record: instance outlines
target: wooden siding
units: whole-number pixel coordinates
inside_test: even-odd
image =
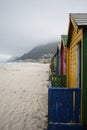
[[[67,39],[67,35],[61,35],[61,43],[60,56],[60,74],[62,75],[66,75],[66,47]]]
[[[71,13],[69,24],[68,36],[67,49],[67,87],[73,87],[73,88],[77,87],[81,87],[81,116],[81,120],[80,120],[83,126],[85,126],[85,130],[87,129],[87,23],[84,23],[84,16],[83,18],[84,14],[81,14],[81,18],[80,16],[78,20],[78,15],[77,13],[75,18],[72,18],[72,14]],[[78,24],[81,23],[80,19],[81,20],[83,20],[83,22],[82,22],[83,24],[81,25]],[[87,17],[85,17],[86,21],[87,19]],[[78,50],[78,46],[80,47]],[[78,78],[76,77],[81,76]],[[85,15],[87,16],[87,14]],[[80,82],[77,82],[78,81]]]
[[[66,75],[66,57],[67,49],[65,45],[64,50],[64,75]]]
[[[75,88],[76,86],[76,44],[81,40],[82,36],[82,30],[78,30],[80,29],[77,30],[77,28],[76,29],[74,24],[74,27],[72,23],[71,24],[71,31],[70,44],[69,42],[70,45],[67,50],[67,72],[68,70],[67,75],[67,86],[70,87]]]
[[[70,50],[71,49],[67,48],[67,52],[66,57],[67,55],[66,64],[67,62],[66,66],[66,70],[67,80],[67,86],[69,89],[70,79],[70,54],[69,56],[70,52]]]
[[[61,52],[61,63],[60,61],[61,65],[60,74],[63,75],[64,73],[64,48]]]

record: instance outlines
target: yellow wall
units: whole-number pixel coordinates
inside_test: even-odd
[[[69,42],[71,43],[67,43],[70,45],[67,47],[67,87],[70,87],[75,88],[76,86],[76,44],[80,42],[78,41],[81,41],[82,35],[82,30],[77,30],[77,29],[73,24],[72,22],[70,28],[70,34],[71,32]]]

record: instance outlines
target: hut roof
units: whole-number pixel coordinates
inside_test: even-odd
[[[63,42],[65,46],[67,43],[67,35],[61,35],[61,39]]]
[[[78,27],[87,27],[87,13],[71,13],[70,15]]]
[[[87,13],[70,13],[69,18],[69,26],[68,30],[67,43],[67,47],[70,43],[70,41],[72,33],[72,24],[73,26],[76,30],[77,33],[78,31],[78,29],[85,28],[87,29]]]

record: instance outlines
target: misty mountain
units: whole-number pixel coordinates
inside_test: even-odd
[[[29,59],[36,60],[44,58],[49,58],[53,56],[53,54],[55,54],[57,47],[57,46],[59,42],[55,42],[53,43],[46,44],[44,45],[40,45],[34,48],[29,52],[25,54],[18,58],[15,59],[18,60],[25,60]]]

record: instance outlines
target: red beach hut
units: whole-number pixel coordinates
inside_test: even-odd
[[[60,57],[60,73],[61,75],[65,75],[66,73],[66,47],[67,39],[67,35],[61,35],[61,44]]]

